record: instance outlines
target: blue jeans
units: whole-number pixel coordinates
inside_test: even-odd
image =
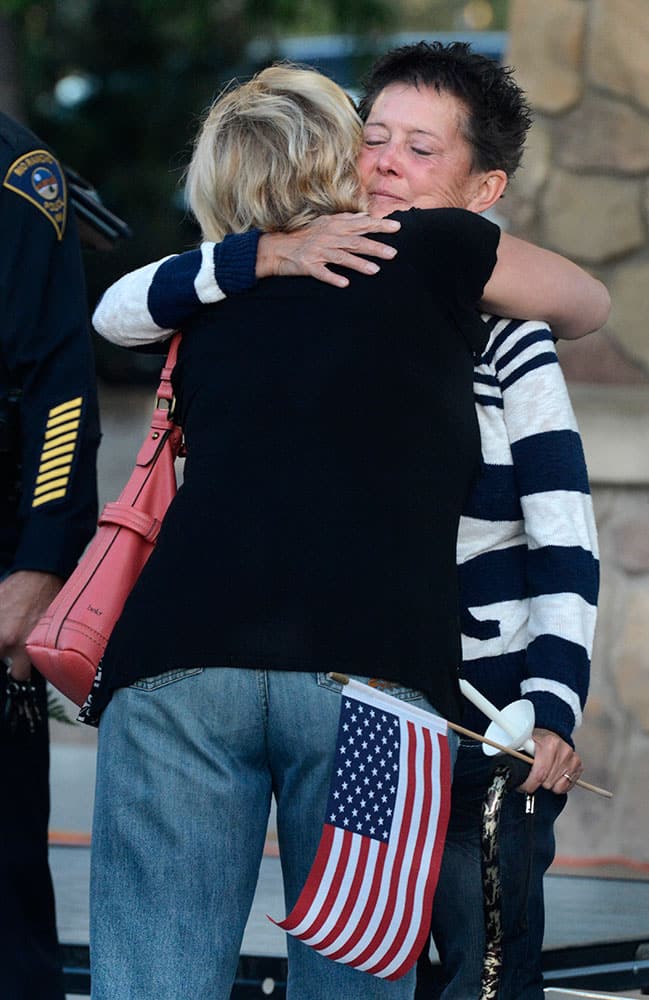
[[[286,912],[290,912],[306,880],[320,840],[338,726],[341,687],[324,674],[220,668],[173,671],[117,691],[100,722],[91,876],[91,968],[94,1000],[185,1000],[228,1000],[235,977],[241,942],[256,886],[266,832],[271,796],[275,795]],[[293,937],[288,935],[288,997],[297,1000],[405,1000],[415,994],[415,970],[391,983],[325,958]],[[389,691],[432,711],[420,693],[402,688]]]
[[[445,1000],[468,1000],[479,997],[485,941],[480,851],[481,807],[494,763],[474,741],[462,740],[454,771],[451,815],[433,914],[432,933],[442,962],[444,987],[438,995]],[[544,928],[543,877],[554,856],[555,847],[553,824],[567,800],[541,788],[536,794],[533,818],[525,815],[526,796],[514,790],[507,793],[502,806],[499,838],[502,892],[503,941],[504,947],[499,1000],[543,1000],[542,975],[540,962]]]

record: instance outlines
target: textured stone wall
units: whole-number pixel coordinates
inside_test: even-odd
[[[576,736],[591,781],[615,790],[612,804],[577,789],[559,825],[559,855],[581,857],[618,856],[649,862],[649,511],[649,0],[510,0],[511,47],[508,59],[532,104],[536,120],[521,169],[500,207],[514,232],[575,259],[603,279],[612,293],[613,311],[606,329],[574,345],[560,345],[561,364],[567,377],[586,449],[600,537],[602,586],[591,691],[583,726]]]
[[[597,365],[592,345],[579,345],[576,356],[583,358],[577,377],[591,381],[621,381],[644,382],[649,374],[649,338],[646,333],[649,310],[649,15],[648,0],[511,0],[510,15],[511,41],[509,60],[535,111],[536,121],[523,165],[502,205],[515,231],[581,262],[606,281],[615,303],[606,333],[597,335]],[[572,374],[572,351],[567,358],[567,374]]]

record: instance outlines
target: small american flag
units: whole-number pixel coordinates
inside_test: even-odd
[[[446,721],[362,683],[350,681],[343,691],[335,760],[321,841],[307,881],[291,913],[277,925],[327,957],[382,978],[399,979],[415,964],[427,938],[448,819],[450,796],[450,766]]]

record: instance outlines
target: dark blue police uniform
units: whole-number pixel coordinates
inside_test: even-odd
[[[64,172],[53,154],[27,129],[0,113],[0,578],[19,570],[46,572],[62,577],[69,575],[96,527],[96,450],[100,439],[93,359],[79,241],[74,218],[69,215]],[[47,861],[47,830],[49,811],[47,711],[43,678],[34,676],[43,722],[34,729],[7,725],[5,678],[2,674],[0,688],[0,996],[18,1000],[63,1000],[64,994],[56,934],[51,881]]]

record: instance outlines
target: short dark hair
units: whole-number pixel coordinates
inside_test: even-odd
[[[526,134],[532,123],[531,110],[523,92],[512,78],[512,70],[472,50],[469,44],[461,42],[443,43],[436,41],[429,43],[423,41],[391,50],[377,60],[364,81],[359,111],[362,119],[366,120],[377,97],[389,84],[400,83],[416,87],[432,87],[439,93],[447,93],[459,99],[466,107],[465,137],[472,150],[472,169],[480,171],[501,168],[510,178],[520,164]]]

